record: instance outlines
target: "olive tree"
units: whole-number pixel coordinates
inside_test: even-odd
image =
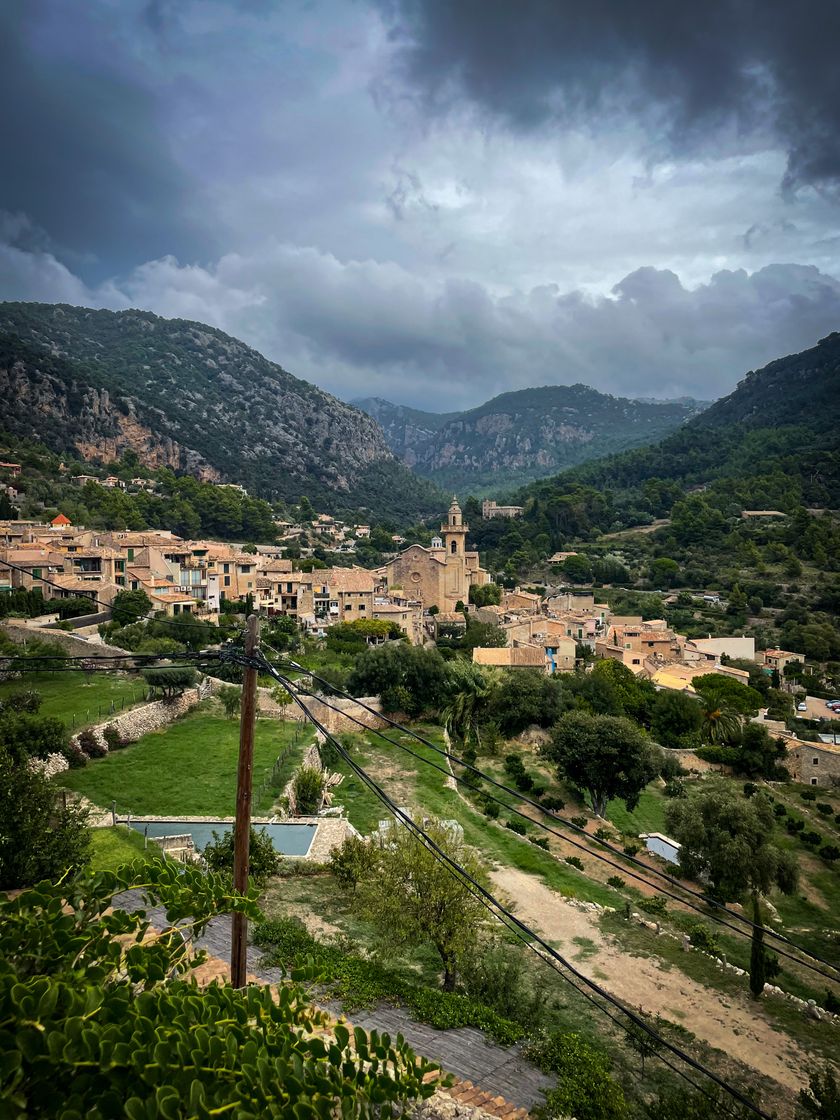
[[[567,713],[556,724],[550,742],[542,748],[542,753],[556,763],[560,777],[572,782],[588,794],[593,812],[602,818],[611,799],[621,798],[630,812],[637,806],[641,790],[658,775],[661,765],[661,753],[638,726],[625,717],[594,715],[580,711]]]

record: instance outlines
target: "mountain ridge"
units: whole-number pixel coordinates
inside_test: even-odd
[[[362,398],[352,403],[372,415],[381,425],[392,451],[407,465],[444,488],[476,493],[496,491],[549,475],[566,466],[656,440],[698,413],[707,403],[684,399],[672,402],[652,402],[612,396],[578,383],[570,386],[552,385],[504,392],[471,409],[456,413],[431,413],[375,398]]]
[[[52,447],[71,446],[82,455],[107,461],[128,447],[178,470],[239,483],[258,496],[297,502],[302,495],[332,512],[366,509],[383,516],[417,517],[438,510],[442,497],[429,482],[414,477],[393,455],[378,424],[362,412],[293,375],[252,348],[216,328],[188,320],[163,318],[145,311],[104,312],[66,304],[0,303],[0,330],[3,334],[0,385],[8,405],[5,425],[16,435],[35,435]]]

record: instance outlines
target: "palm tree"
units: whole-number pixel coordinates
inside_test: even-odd
[[[480,726],[486,722],[489,702],[498,682],[498,674],[479,668],[468,662],[457,660],[449,664],[450,688],[449,700],[443,712],[444,726],[448,733],[462,742],[466,753],[470,751],[472,742],[480,749]]]
[[[717,697],[700,695],[703,722],[702,733],[705,742],[716,745],[722,744],[735,738],[741,726],[741,717],[734,709],[724,706]]]

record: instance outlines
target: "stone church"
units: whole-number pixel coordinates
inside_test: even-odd
[[[480,566],[478,552],[466,551],[466,538],[470,527],[463,523],[462,512],[454,496],[446,521],[441,527],[441,536],[432,538],[431,548],[413,544],[383,568],[389,590],[401,589],[406,596],[420,600],[426,610],[435,605],[443,613],[454,611],[458,602],[468,603],[469,586],[490,583],[489,573]]]

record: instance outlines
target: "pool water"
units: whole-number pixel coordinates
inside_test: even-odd
[[[212,841],[214,831],[222,837],[232,830],[233,826],[230,822],[165,821],[146,822],[141,820],[131,820],[131,827],[151,838],[170,836],[191,835],[196,849],[201,850]],[[265,824],[254,826],[255,831],[262,831],[268,834],[276,851],[284,855],[305,856],[309,851],[317,826],[313,824]]]

